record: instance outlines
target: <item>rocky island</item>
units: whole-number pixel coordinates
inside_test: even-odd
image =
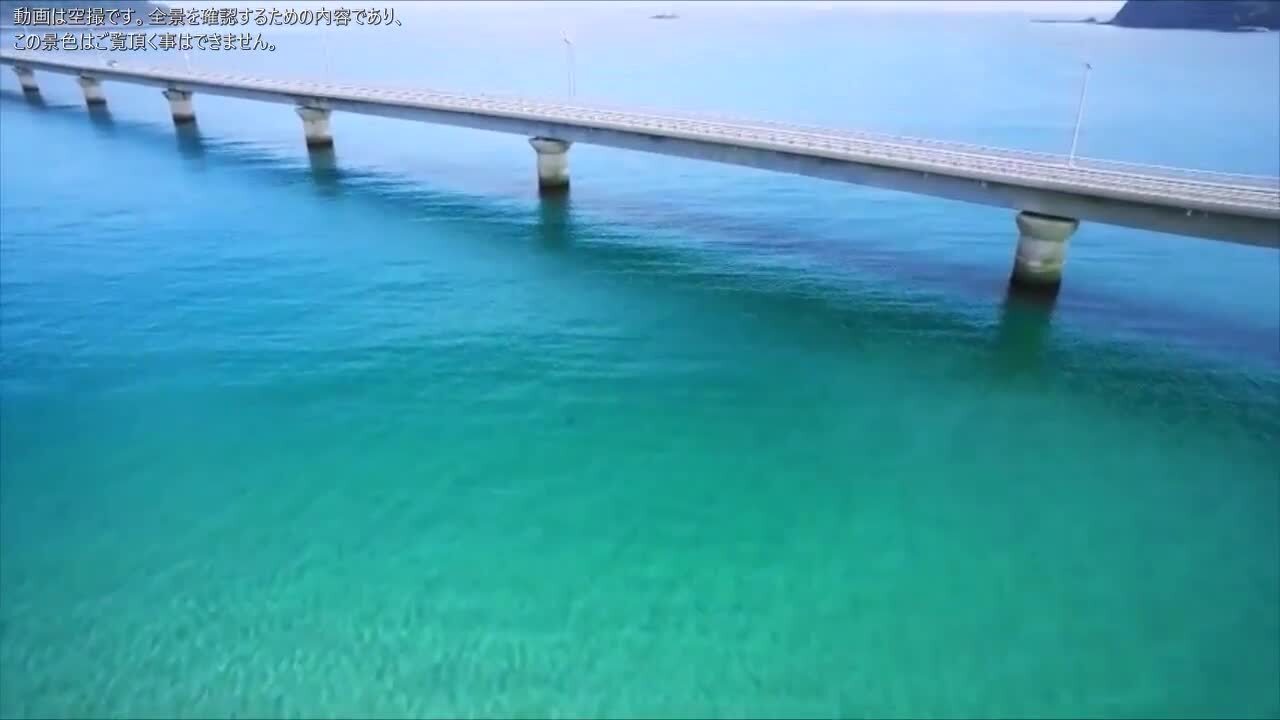
[[[1122,27],[1141,28],[1193,29],[1225,31],[1280,30],[1280,0],[1128,0],[1109,24]]]

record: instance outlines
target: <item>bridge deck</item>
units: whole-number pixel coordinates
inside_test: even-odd
[[[98,58],[79,58],[56,54],[1,52],[0,62],[67,74],[91,74],[95,77],[265,100],[357,111],[370,106],[427,112],[431,120],[522,133],[525,127],[556,127],[637,135],[656,140],[691,141],[730,148],[747,148],[869,167],[911,171],[919,174],[1023,188],[1166,209],[1254,221],[1280,221],[1280,178],[1229,174],[1086,159],[1070,162],[1063,156],[880,134],[661,112],[638,111],[504,96],[464,94],[417,89],[278,79],[119,62],[111,67]],[[1269,241],[1265,238],[1250,243],[1280,246],[1280,237]],[[508,123],[476,125],[479,118]]]

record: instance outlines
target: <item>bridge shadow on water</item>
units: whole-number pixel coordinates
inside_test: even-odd
[[[1035,379],[1051,369],[1051,327],[1055,298],[1029,298],[1011,290],[1000,305],[995,334],[992,343],[993,347],[992,360],[995,370],[1010,377],[1027,377]]]
[[[205,141],[198,124],[193,122],[174,125],[174,136],[179,153],[185,158],[193,160],[202,160],[207,154]]]
[[[880,248],[873,257],[855,245],[821,237],[807,240],[831,270],[816,280],[804,269],[783,268],[756,273],[726,268],[704,249],[648,243],[653,225],[611,222],[608,208],[579,208],[571,193],[538,197],[532,176],[527,197],[516,199],[437,190],[419,182],[341,164],[337,147],[308,151],[302,166],[262,148],[206,138],[195,124],[176,126],[114,121],[108,116],[94,118],[94,126],[119,141],[138,137],[152,143],[160,134],[177,131],[177,147],[184,157],[289,184],[307,182],[323,197],[375,204],[383,217],[428,216],[454,218],[484,228],[469,241],[494,243],[531,242],[547,260],[572,270],[576,282],[609,282],[608,275],[641,272],[670,290],[705,296],[708,313],[724,302],[761,320],[779,341],[828,348],[856,348],[908,338],[923,353],[965,356],[958,370],[994,387],[1038,385],[1062,376],[1063,367],[1089,367],[1095,392],[1104,393],[1106,386],[1158,370],[1164,384],[1177,384],[1185,374],[1220,376],[1191,362],[1171,365],[1168,355],[1087,337],[1065,340],[1055,331],[1062,307],[1060,300],[1027,298],[1008,291],[1006,270],[982,277],[927,268],[907,250],[888,255]],[[839,270],[868,261],[900,267],[904,282],[923,278],[930,294],[907,299],[887,296],[879,282],[852,286]],[[738,244],[757,245],[795,237],[792,229],[720,217],[719,228],[731,228]],[[76,122],[85,106],[53,105],[0,91],[0,102],[17,103]],[[1083,288],[1070,288],[1070,295],[1119,313],[1138,309]],[[1204,328],[1204,334],[1229,344],[1243,342],[1220,327]],[[716,218],[698,216],[692,234],[716,228]],[[947,293],[958,293],[963,311],[949,309]]]
[[[308,149],[308,164],[311,176],[316,188],[323,196],[336,196],[341,190],[341,176],[336,151],[333,146],[321,148]]]
[[[538,219],[536,224],[537,236],[542,246],[550,250],[566,251],[571,249],[573,244],[573,233],[571,199],[567,192],[542,197],[538,205]]]
[[[32,106],[42,108],[48,106],[43,96],[39,90],[23,90],[20,94],[0,93],[6,96],[19,99]]]
[[[86,107],[86,111],[92,126],[99,134],[106,135],[114,135],[118,129],[116,121],[107,105],[90,105]]]

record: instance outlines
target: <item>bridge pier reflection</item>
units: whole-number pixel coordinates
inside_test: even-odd
[[[326,147],[313,148],[308,151],[308,160],[311,174],[315,184],[322,194],[331,196],[338,193],[340,186],[340,173],[334,148],[330,146]]]
[[[553,249],[563,249],[571,245],[570,210],[570,202],[567,193],[548,195],[544,194],[539,204],[538,229],[538,239],[545,247]]]
[[[24,91],[22,93],[22,97],[28,105],[38,108],[49,108],[48,104],[42,95],[38,90],[32,91]]]
[[[1056,301],[1053,295],[1038,295],[1029,297],[1011,288],[1001,307],[994,340],[995,359],[992,366],[1006,378],[1038,375],[1044,369],[1050,343],[1052,317]]]
[[[94,104],[87,107],[87,113],[91,124],[97,131],[109,134],[115,130],[115,122],[110,110],[105,104]]]
[[[205,151],[204,142],[199,129],[195,122],[182,125],[178,125],[175,129],[176,142],[180,153],[185,157],[197,159],[204,157]]]

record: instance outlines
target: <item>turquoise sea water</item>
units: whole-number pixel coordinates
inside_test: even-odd
[[[0,716],[7,717],[614,717],[1275,717],[1280,714],[1280,256],[1277,252],[1086,224],[1072,241],[1062,295],[1051,310],[1005,298],[1015,233],[1011,212],[695,162],[575,145],[569,199],[539,201],[525,139],[356,116],[335,116],[336,152],[308,157],[296,115],[283,107],[197,96],[198,131],[176,133],[156,90],[107,83],[110,112],[87,114],[72,79],[42,75],[42,102],[25,100],[8,70],[0,80]],[[1025,17],[708,9],[659,24],[630,7],[419,11],[399,30],[330,32],[329,63],[315,34],[277,33],[277,55],[192,55],[193,65],[500,93],[563,94],[562,24],[577,40],[577,89],[583,99],[818,123],[1058,152],[1068,146],[1083,59],[1094,64],[1080,152],[1097,157],[1255,173],[1280,172],[1280,38],[1028,24]]]

